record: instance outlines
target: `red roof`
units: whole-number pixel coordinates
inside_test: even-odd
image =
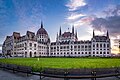
[[[62,37],[69,37],[73,34],[69,32],[68,32],[64,32],[62,35]]]

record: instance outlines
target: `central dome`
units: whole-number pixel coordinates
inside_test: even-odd
[[[37,35],[41,34],[45,34],[48,35],[47,31],[43,28],[43,24],[41,22],[41,28],[37,31]]]

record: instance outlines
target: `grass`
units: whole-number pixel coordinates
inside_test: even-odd
[[[12,58],[10,59],[0,59],[0,62],[12,64],[14,64],[28,66],[32,67],[34,71],[35,71],[46,68],[60,68],[65,69],[69,69],[73,68],[71,69],[86,68],[109,68],[116,67],[120,67],[120,59],[116,58],[40,58],[38,62],[38,58]]]

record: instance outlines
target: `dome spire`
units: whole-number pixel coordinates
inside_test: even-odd
[[[43,28],[43,22],[41,20],[41,28]]]
[[[37,31],[37,35],[41,34],[45,34],[48,35],[47,31],[45,30],[43,26],[43,22],[41,20],[41,25],[39,30]]]

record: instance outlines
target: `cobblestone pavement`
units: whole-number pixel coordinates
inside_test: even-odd
[[[15,73],[15,74],[11,72],[13,71],[0,70],[0,80],[40,80],[40,77],[38,76],[33,75],[29,75],[29,77],[26,76],[28,75],[21,73]],[[107,77],[109,78],[105,78],[95,79],[98,80],[120,80],[120,79],[119,79],[115,77]],[[65,79],[52,78],[46,77],[41,80],[63,80]],[[79,79],[80,80],[92,80],[90,79]],[[74,79],[69,79],[72,80],[76,80]],[[78,80],[78,79],[77,79],[77,80]]]

